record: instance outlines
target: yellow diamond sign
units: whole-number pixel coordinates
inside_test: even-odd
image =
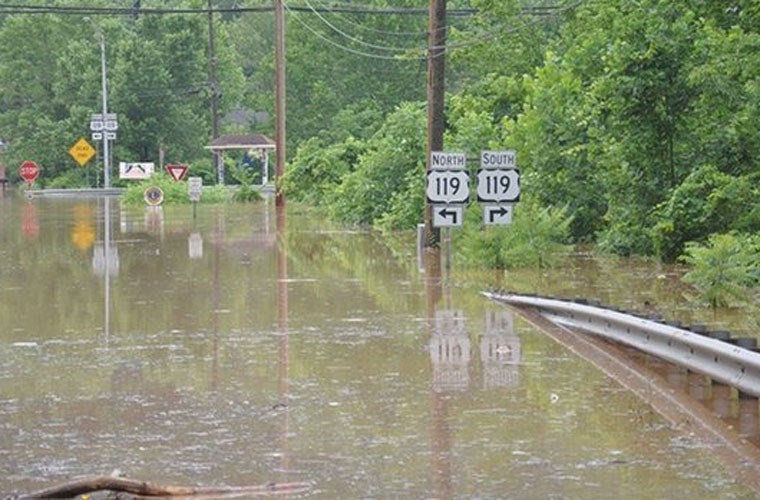
[[[95,149],[91,146],[87,140],[83,138],[80,138],[69,151],[70,155],[78,162],[80,166],[84,166],[96,153]]]

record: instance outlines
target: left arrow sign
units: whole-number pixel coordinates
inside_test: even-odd
[[[463,219],[463,207],[460,205],[437,205],[433,207],[433,225],[436,227],[444,227],[461,226]]]

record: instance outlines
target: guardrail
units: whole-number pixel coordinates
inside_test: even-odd
[[[494,301],[518,308],[525,307],[536,310],[542,316],[556,324],[576,330],[582,330],[635,348],[707,376],[716,381],[735,387],[743,394],[760,397],[760,353],[734,344],[683,328],[627,313],[581,303],[542,297],[484,292],[485,296]]]

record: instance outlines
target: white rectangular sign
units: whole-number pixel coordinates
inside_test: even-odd
[[[120,162],[119,167],[120,179],[125,179],[138,180],[150,178],[150,177],[154,172],[154,163],[150,162],[136,163]]]
[[[509,204],[500,204],[498,205],[483,205],[483,221],[485,225],[506,225],[511,224],[513,213],[513,205]]]
[[[461,226],[463,223],[463,215],[464,209],[462,205],[436,205],[432,207],[433,215],[433,227],[448,227]]]
[[[513,150],[508,150],[504,151],[481,151],[481,159],[480,163],[482,168],[490,168],[511,169],[517,167],[516,158],[516,152]]]
[[[430,165],[431,170],[461,170],[466,168],[466,157],[465,153],[457,152],[431,152]]]
[[[202,177],[188,177],[188,192],[191,202],[199,202],[202,194]]]

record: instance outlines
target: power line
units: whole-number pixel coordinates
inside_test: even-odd
[[[394,52],[402,52],[410,49],[410,47],[400,47],[380,45],[367,42],[359,38],[353,36],[343,31],[328,20],[319,12],[312,7],[308,0],[305,0],[308,7],[310,7],[312,12],[327,26],[334,32],[343,37],[353,42],[357,43],[366,47],[383,51]]]
[[[336,12],[324,2],[319,2],[323,5],[322,9],[326,10],[334,18],[341,19],[344,23],[363,31],[379,35],[386,35],[412,37],[417,37],[422,38],[427,37],[427,30],[423,29],[415,31],[406,31],[394,30],[394,31],[378,29],[360,24],[349,18],[343,13]]]
[[[64,6],[31,6],[27,4],[7,3],[0,3],[0,14],[43,14],[96,15],[111,15],[134,16],[135,8]],[[294,12],[309,12],[316,11],[324,13],[333,12],[367,15],[385,15],[389,14],[408,15],[427,15],[427,9],[420,8],[390,7],[376,7],[347,4],[346,6],[325,8],[293,5],[288,8]],[[273,12],[274,8],[270,5],[249,7],[205,8],[139,8],[139,15],[198,14],[221,13],[260,13]],[[476,9],[452,9],[449,14],[453,16],[469,16],[476,13]]]
[[[322,16],[313,11],[325,24],[342,37],[370,48],[395,52],[397,54],[378,54],[354,48],[335,41],[320,32],[301,19],[299,15],[292,15],[295,20],[315,36],[325,42],[341,50],[359,56],[377,59],[398,61],[425,60],[431,57],[427,51],[434,50],[433,58],[442,57],[452,51],[476,45],[510,34],[517,32],[575,9],[589,0],[577,0],[576,2],[564,5],[539,7],[530,8],[522,11],[519,17],[531,19],[516,26],[506,27],[496,27],[488,31],[475,35],[471,38],[457,43],[449,43],[443,47],[428,47],[427,44],[408,48],[398,48],[369,44],[336,28]],[[285,3],[285,8],[292,12],[293,8]],[[444,49],[439,51],[435,49]]]

